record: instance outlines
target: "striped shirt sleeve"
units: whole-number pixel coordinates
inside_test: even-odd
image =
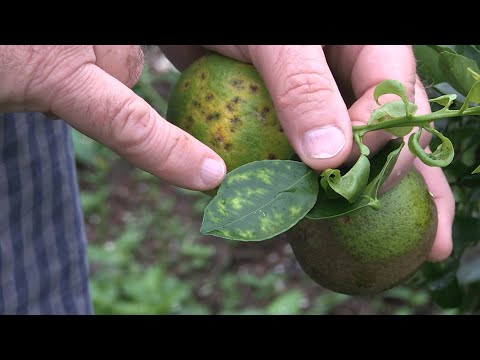
[[[70,130],[69,126],[61,120],[51,120],[38,113],[0,113],[0,314],[93,314],[88,285],[88,268],[86,254],[86,239],[80,202]]]

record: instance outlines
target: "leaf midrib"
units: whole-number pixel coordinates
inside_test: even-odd
[[[270,204],[279,196],[283,193],[286,192],[293,187],[303,180],[303,179],[308,176],[313,172],[310,169],[307,173],[300,178],[294,183],[285,189],[277,193],[270,201],[258,208],[241,217],[230,222],[225,223],[225,224],[207,231],[206,234],[210,233],[213,231],[217,231],[221,229],[231,225],[237,222],[242,220],[251,215],[257,211],[262,209],[269,205]]]

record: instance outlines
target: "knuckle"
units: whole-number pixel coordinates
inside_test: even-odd
[[[159,172],[163,172],[173,168],[179,168],[180,164],[188,163],[191,153],[191,142],[189,138],[185,135],[180,133],[172,137],[166,136],[163,145],[164,145],[161,151],[162,156],[158,161],[156,165]]]
[[[289,110],[298,112],[302,114],[324,108],[333,95],[335,87],[331,78],[320,71],[317,71],[309,67],[303,70],[302,67],[294,68],[294,64],[289,63],[283,71],[288,74],[279,92],[278,101],[279,108],[283,110]]]
[[[109,119],[109,133],[111,137],[111,141],[113,145],[118,151],[127,156],[141,153],[150,147],[150,142],[154,135],[156,119],[154,110],[141,98],[134,97],[118,103],[114,108],[107,112]]]
[[[30,62],[32,65],[32,75],[27,87],[26,92],[30,98],[42,98],[53,97],[52,89],[57,89],[61,87],[68,87],[68,82],[73,82],[73,78],[83,66],[92,61],[92,54],[91,47],[85,46],[48,46],[41,49],[34,47],[32,59]]]
[[[0,71],[2,76],[3,84],[6,88],[10,88],[9,96],[17,102],[30,102],[30,97],[31,93],[38,89],[45,79],[50,79],[49,75],[52,70],[46,66],[52,58],[51,53],[55,50],[55,46],[34,46],[20,45],[12,46],[6,45],[0,47]]]

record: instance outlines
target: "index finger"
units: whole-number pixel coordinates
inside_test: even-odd
[[[207,190],[216,187],[224,177],[226,170],[224,162],[215,152],[187,133],[163,119],[149,104],[118,80],[93,64],[86,64],[70,76],[51,84],[52,96],[51,110],[67,121],[71,125],[83,133],[111,148],[134,165],[172,184],[194,190]]]

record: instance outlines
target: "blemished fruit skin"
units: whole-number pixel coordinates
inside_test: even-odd
[[[184,71],[171,93],[166,117],[171,122],[192,135],[215,151],[225,162],[228,172],[240,166],[254,161],[272,159],[289,159],[294,152],[277,118],[273,103],[265,85],[259,74],[253,65],[241,62],[215,53],[211,53],[199,58]]]
[[[409,279],[427,259],[435,238],[437,226],[437,209],[421,175],[413,168],[402,181],[389,191],[380,196],[381,207],[379,211],[367,207],[341,217],[324,220],[316,220],[304,219],[287,233],[287,238],[301,267],[313,280],[322,286],[333,291],[350,295],[373,295],[387,290]]]

